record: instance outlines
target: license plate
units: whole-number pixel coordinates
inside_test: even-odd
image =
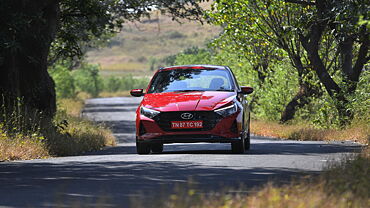
[[[172,121],[171,124],[171,128],[174,129],[184,129],[199,128],[203,128],[203,121]]]

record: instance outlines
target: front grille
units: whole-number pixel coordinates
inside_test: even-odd
[[[158,125],[159,125],[162,130],[170,132],[189,131],[207,131],[213,129],[217,123],[221,120],[222,117],[216,113],[212,111],[178,111],[174,112],[162,112],[157,116],[154,119]],[[190,121],[192,120],[202,120],[203,122],[203,128],[199,129],[171,129],[171,121]],[[181,118],[181,113],[190,113],[194,115],[192,119],[186,120]]]

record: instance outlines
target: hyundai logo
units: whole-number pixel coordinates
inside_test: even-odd
[[[192,119],[194,117],[193,114],[189,113],[182,113],[181,116],[182,119],[186,119],[187,120]]]

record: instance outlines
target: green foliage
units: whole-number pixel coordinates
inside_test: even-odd
[[[284,65],[277,65],[271,66],[274,70],[273,74],[267,78],[263,85],[255,91],[258,97],[257,103],[254,104],[254,113],[257,118],[277,121],[280,119],[281,113],[285,107],[292,98],[298,87],[297,83],[298,83],[296,72],[288,64]]]
[[[368,124],[370,124],[370,84],[369,86],[370,80],[370,71],[368,70],[363,72],[362,76],[361,76],[355,92],[351,97],[351,104],[353,104],[349,107],[355,112],[355,120],[362,121],[363,121]]]
[[[127,91],[133,89],[144,89],[147,87],[149,80],[146,78],[135,78],[130,75],[128,75],[124,77],[113,77],[104,78],[103,81],[103,91],[112,92]]]
[[[290,59],[290,64],[296,68],[299,76],[299,83],[305,82],[313,91],[319,88],[318,81],[323,85],[321,89],[327,92],[322,99],[310,99],[316,103],[308,108],[305,117],[312,118],[311,114],[320,115],[312,120],[324,126],[339,125],[343,126],[349,123],[357,109],[353,107],[357,95],[355,91],[360,76],[366,63],[369,59],[368,53],[369,31],[367,27],[368,13],[370,6],[366,0],[351,1],[339,0],[327,0],[307,2],[303,1],[288,1],[258,0],[242,1],[216,0],[206,16],[211,23],[224,27],[224,32],[213,44],[222,49],[226,48],[237,54],[246,58],[260,71],[259,65],[269,63],[273,60],[278,62],[285,57]],[[262,71],[268,75],[275,73],[274,70]],[[319,91],[313,96],[320,96]],[[310,74],[315,71],[316,77]]]
[[[74,70],[72,74],[75,78],[76,82],[75,81],[76,88],[79,92],[80,91],[86,92],[90,94],[94,97],[98,97],[100,90],[101,92],[101,80],[99,76],[99,66],[97,65],[91,65],[83,64],[82,67],[77,70]]]
[[[315,99],[314,98],[310,104],[299,110],[297,120],[303,120],[308,121],[313,124],[317,127],[322,128],[337,128],[341,127],[338,112],[336,108],[337,105],[334,100],[330,97],[328,93],[324,93],[320,98]],[[360,78],[356,91],[348,97],[350,101],[346,108],[354,113],[354,125],[361,123],[370,124],[370,87],[368,83],[370,82],[370,71],[364,71]]]
[[[76,95],[75,86],[75,82],[73,77],[69,70],[65,65],[59,64],[50,69],[49,72],[53,79],[55,83],[56,89],[56,93],[58,98],[74,98]]]
[[[209,50],[205,49],[200,49],[197,47],[193,47],[185,50],[181,53],[176,56],[175,60],[175,64],[178,65],[201,64],[207,64],[211,62],[211,53]]]
[[[99,73],[100,67],[97,65],[84,64],[80,67],[72,71],[67,67],[70,66],[66,63],[56,65],[49,70],[51,75],[54,80],[56,87],[56,93],[58,98],[75,98],[78,92],[85,92],[89,94],[94,97],[98,97],[100,92],[114,92],[125,91],[138,88],[146,88],[149,82],[148,78],[136,78],[131,75],[129,75],[122,77],[113,76],[109,77],[102,77]]]
[[[149,59],[150,71],[154,71],[156,68],[157,59],[153,57],[150,57]]]

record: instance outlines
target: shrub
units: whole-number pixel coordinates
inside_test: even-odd
[[[50,74],[54,81],[55,82],[56,94],[58,98],[73,98],[76,96],[75,87],[75,81],[69,70],[65,65],[60,64],[55,66],[49,70]]]
[[[169,33],[168,31],[167,37],[170,39],[177,39],[184,38],[187,36],[177,31],[170,31]]]
[[[149,80],[146,78],[135,78],[131,75],[126,75],[128,76],[118,77],[111,77],[105,78],[103,79],[103,83],[104,83],[102,91],[105,92],[114,92],[125,91],[138,88],[146,88],[148,84]]]
[[[82,67],[77,70],[74,70],[73,73],[72,73],[75,79],[75,82],[77,90],[80,91],[86,92],[90,94],[94,97],[98,97],[100,90],[101,92],[101,85],[102,85],[100,76],[99,75],[99,66],[97,65],[83,64]]]

